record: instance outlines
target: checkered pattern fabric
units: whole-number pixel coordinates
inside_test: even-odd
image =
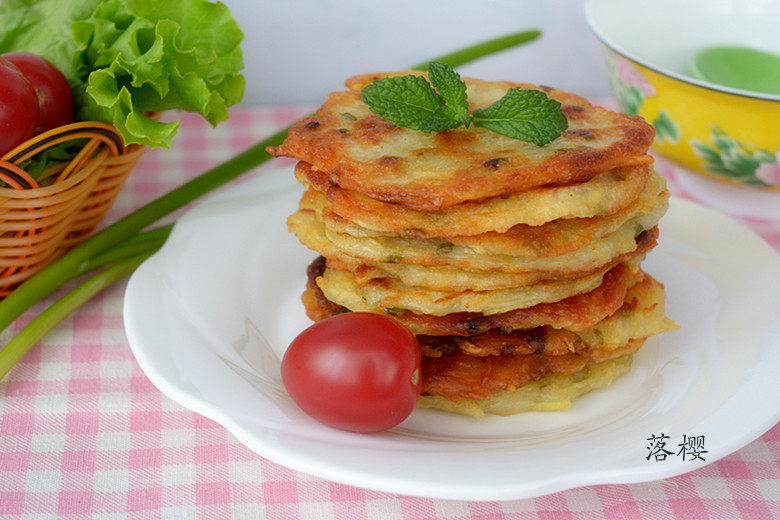
[[[591,486],[528,500],[483,503],[412,498],[346,486],[301,474],[277,465],[250,451],[219,425],[177,405],[154,388],[134,360],[124,335],[122,316],[123,282],[101,293],[55,329],[17,365],[0,385],[0,519],[44,519],[67,518],[133,519],[159,518],[310,519],[500,520],[507,519],[734,519],[767,519],[780,517],[780,425],[727,458],[685,475],[644,484]],[[301,107],[288,109],[242,109],[234,111],[230,121],[213,130],[198,118],[185,115],[173,149],[148,152],[137,167],[107,219],[114,220],[309,112]],[[746,222],[775,247],[780,248],[780,223],[751,220]],[[21,317],[0,339],[3,344],[43,308],[41,304]],[[674,184],[675,167],[659,159],[658,167]]]

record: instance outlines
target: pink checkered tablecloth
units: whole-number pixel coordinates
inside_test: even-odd
[[[529,519],[667,519],[761,519],[780,518],[780,425],[727,458],[680,477],[633,485],[604,485],[581,488],[527,500],[484,503],[413,498],[360,489],[315,478],[279,466],[245,448],[221,426],[182,407],[161,394],[144,375],[130,352],[123,328],[122,305],[125,282],[110,287],[58,326],[0,382],[0,519],[99,518],[199,518],[475,520]],[[108,217],[112,221],[266,136],[309,111],[300,107],[290,109],[236,109],[228,122],[214,130],[197,117],[185,115],[173,149],[150,151],[137,167]],[[776,248],[780,249],[780,222],[750,219],[745,221]],[[39,304],[0,336],[2,345],[44,308]],[[675,180],[682,173],[661,159],[657,165],[678,195],[682,195]],[[250,175],[262,175],[262,167]]]

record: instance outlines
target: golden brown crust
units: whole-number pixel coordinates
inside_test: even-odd
[[[517,330],[504,333],[498,330],[493,330],[473,336],[429,336],[421,335],[417,336],[423,356],[430,357],[440,357],[459,350],[464,354],[477,357],[528,354],[541,354],[549,356],[556,356],[580,352],[586,348],[585,343],[573,332],[546,326],[525,330]]]
[[[594,325],[617,310],[623,305],[628,289],[643,279],[643,272],[629,265],[622,263],[611,269],[604,277],[601,285],[594,290],[576,295],[557,302],[540,304],[499,314],[487,315],[476,313],[457,313],[440,316],[418,314],[408,311],[397,312],[393,317],[402,323],[414,333],[432,336],[473,336],[496,329],[530,329],[545,325],[575,331],[583,330]],[[323,257],[319,257],[307,270],[308,280],[304,303],[309,317],[317,321],[349,310],[328,300],[317,285],[315,280],[324,272],[325,264]]]
[[[653,127],[640,118],[614,112],[590,104],[581,97],[555,89],[548,89],[549,96],[560,101],[569,122],[569,130],[550,144],[540,147],[475,127],[427,134],[389,124],[370,112],[356,90],[333,92],[314,117],[305,118],[291,128],[282,146],[267,148],[273,155],[297,158],[326,173],[329,182],[367,195],[372,198],[422,211],[435,211],[468,201],[504,196],[538,186],[568,184],[587,180],[599,173],[623,166],[653,163],[646,153],[654,137]],[[471,109],[487,106],[501,97],[509,87],[540,88],[530,84],[484,81],[466,78]],[[365,83],[364,79],[348,82],[353,86]]]
[[[318,219],[330,230],[358,237],[401,237],[414,240],[435,239],[441,247],[459,246],[469,248],[479,254],[501,254],[525,257],[554,257],[568,253],[615,232],[630,221],[633,229],[651,229],[667,209],[669,196],[663,177],[655,173],[650,176],[645,189],[635,200],[615,213],[581,218],[561,218],[539,225],[516,224],[504,233],[492,231],[473,235],[445,236],[429,237],[417,230],[410,230],[400,234],[368,229],[337,214],[323,195],[310,190],[305,193],[299,205],[299,210],[315,210]]]
[[[631,327],[619,323],[621,319],[642,310],[652,311],[659,303],[659,297],[663,296],[663,286],[649,275],[645,275],[643,280],[629,288],[622,304],[618,309],[606,316],[587,308],[579,309],[582,314],[590,313],[591,326],[598,326],[600,336],[593,334],[589,331],[579,334],[573,331],[545,325],[525,330],[513,330],[509,328],[494,328],[488,331],[469,336],[437,336],[417,335],[424,356],[437,357],[459,350],[465,354],[478,357],[514,354],[530,354],[561,355],[580,352],[594,346],[605,348],[619,344],[630,338],[622,335]],[[650,323],[649,312],[644,312],[646,323]],[[605,338],[604,330],[608,331]]]
[[[498,392],[515,390],[531,382],[551,374],[572,374],[585,368],[588,364],[618,357],[635,352],[645,342],[644,338],[631,340],[621,348],[606,351],[596,350],[553,356],[541,354],[509,355],[477,357],[457,352],[439,357],[423,357],[421,366],[422,382],[422,395],[439,395],[455,401],[464,398],[483,400]]]
[[[308,207],[318,207],[323,205],[319,192],[325,195],[328,209],[343,219],[369,229],[395,233],[408,238],[435,238],[461,236],[472,236],[489,232],[504,233],[518,224],[537,226],[555,220],[610,215],[620,211],[636,200],[646,187],[653,170],[648,165],[620,168],[597,175],[588,181],[554,188],[536,188],[507,198],[499,197],[478,201],[465,202],[436,212],[419,211],[373,199],[353,190],[348,190],[331,183],[323,172],[315,170],[306,162],[299,162],[295,167],[295,175],[302,183],[312,187],[303,194],[302,203]],[[569,204],[577,195],[582,199],[579,203]]]
[[[543,281],[527,285],[514,286],[504,289],[475,291],[468,288],[456,291],[447,289],[435,290],[423,285],[408,285],[398,278],[386,275],[359,277],[350,269],[346,270],[328,269],[317,282],[328,298],[353,310],[379,312],[386,308],[403,309],[423,314],[440,316],[460,312],[478,312],[489,315],[502,313],[546,302],[553,302],[594,289],[602,283],[603,276],[617,264],[634,260],[655,245],[657,232],[656,228],[642,233],[636,238],[636,250],[615,257],[594,271],[570,278],[571,273],[548,272]]]
[[[347,309],[327,299],[319,288],[316,283],[316,278],[322,275],[326,267],[326,259],[321,256],[313,261],[307,268],[307,288],[302,295],[302,301],[304,305],[307,316],[314,321],[317,322],[344,312],[349,312]]]
[[[497,314],[546,302],[553,302],[594,289],[600,285],[604,276],[609,269],[605,268],[583,277],[558,279],[553,276],[548,280],[534,284],[500,289],[476,291],[468,288],[456,291],[431,289],[426,287],[407,285],[395,277],[379,277],[358,281],[352,272],[327,269],[317,282],[328,299],[356,311],[381,312],[386,309],[407,310],[419,313],[440,316],[458,312],[477,312],[485,314]]]
[[[513,310],[505,313],[490,315],[475,313],[456,313],[439,317],[403,311],[394,317],[403,323],[407,328],[419,334],[471,336],[494,329],[528,329],[544,325],[575,331],[582,330],[591,326],[620,308],[628,289],[642,277],[641,271],[633,269],[626,264],[619,264],[606,274],[600,286],[591,291],[573,296],[556,302],[539,304],[528,308]]]

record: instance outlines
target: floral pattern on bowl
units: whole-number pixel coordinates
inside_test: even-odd
[[[632,116],[638,115],[645,99],[656,94],[655,88],[631,61],[613,52],[606,53],[611,86],[619,107],[625,113]],[[656,119],[651,122],[656,130],[656,138],[678,143],[681,137],[679,126],[669,115],[667,111],[661,109]]]
[[[767,186],[780,185],[780,150],[775,154],[752,145],[740,142],[732,138],[721,128],[717,125],[712,125],[710,137],[712,146],[695,139],[690,139],[690,145],[696,154],[704,161],[706,169],[712,173],[736,180],[743,184],[759,186]]]
[[[719,181],[766,190],[780,190],[780,101],[762,99],[726,92],[682,80],[636,62],[612,49],[604,46],[612,90],[620,109],[628,115],[643,117],[656,128],[655,151],[687,168]]]
[[[633,64],[632,62],[613,52],[607,52],[607,62],[612,89],[621,110],[629,115],[637,115],[644,99],[655,94],[656,90]]]
[[[657,117],[653,121],[652,123],[656,131],[656,139],[667,141],[671,143],[676,143],[680,142],[681,136],[681,132],[678,124],[671,118],[666,110],[660,110]]]

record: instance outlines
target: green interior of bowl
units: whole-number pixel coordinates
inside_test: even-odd
[[[780,94],[780,55],[748,47],[738,46],[710,46],[700,50],[692,56],[689,66],[691,75],[698,79],[725,86],[750,91],[772,94]]]

